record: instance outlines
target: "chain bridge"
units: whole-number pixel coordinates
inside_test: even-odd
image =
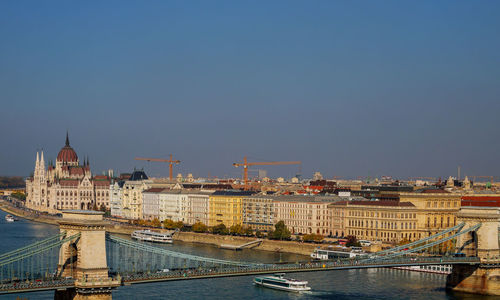
[[[56,299],[111,299],[111,291],[120,286],[152,282],[252,275],[259,274],[344,270],[351,269],[430,265],[453,265],[453,273],[447,277],[447,288],[469,292],[496,295],[500,295],[500,257],[498,241],[499,209],[462,209],[459,216],[460,224],[415,242],[351,259],[344,259],[315,262],[310,261],[274,264],[224,260],[182,253],[155,246],[149,243],[133,241],[106,232],[101,213],[85,211],[67,211],[63,213],[59,234],[4,254],[0,254],[0,294],[54,290]],[[439,256],[430,254],[428,249],[436,249],[441,245],[454,245]]]

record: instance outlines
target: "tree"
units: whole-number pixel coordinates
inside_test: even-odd
[[[161,223],[158,218],[154,218],[151,222],[151,224],[152,226],[157,228],[161,227]]]
[[[212,228],[212,233],[217,234],[226,235],[230,232],[229,231],[226,226],[222,223],[213,227]]]
[[[356,236],[352,235],[348,235],[350,236],[347,236],[347,240],[346,245],[348,247],[359,247],[361,246],[359,242],[357,240]]]
[[[279,221],[279,222],[275,224],[275,230],[270,232],[268,236],[272,239],[281,240],[289,240],[291,236],[291,234],[290,232],[283,221]]]
[[[257,230],[255,233],[255,234],[257,238],[262,238],[266,236],[261,232],[262,231]]]
[[[25,201],[26,199],[26,195],[22,192],[14,192],[10,195],[13,197],[19,200]]]
[[[204,224],[202,222],[198,222],[194,224],[193,223],[192,229],[194,232],[203,233],[208,231],[208,227]]]
[[[244,235],[247,236],[253,236],[253,229],[249,227],[245,227],[244,230]]]
[[[408,244],[410,241],[406,238],[404,238],[397,244],[401,246],[402,245]]]
[[[170,219],[165,219],[163,222],[163,224],[164,228],[168,229],[172,229],[176,228],[174,226],[174,222]]]
[[[182,221],[177,221],[176,223],[175,221],[173,225],[174,229],[180,229],[184,227],[184,225]]]
[[[318,234],[307,234],[302,237],[302,238],[304,242],[320,242],[325,238],[322,235]]]
[[[234,224],[236,225],[232,225],[229,230],[231,235],[242,235],[244,234],[244,230],[243,227],[239,224]]]

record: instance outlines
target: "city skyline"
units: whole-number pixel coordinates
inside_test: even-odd
[[[476,3],[457,1],[407,3],[391,2],[384,5],[364,3],[318,2],[313,4],[275,1],[258,7],[247,3],[159,2],[142,5],[137,2],[92,2],[77,4],[33,2],[5,2],[0,4],[0,33],[4,41],[0,49],[0,92],[4,143],[0,150],[0,174],[26,176],[32,172],[36,151],[44,149],[46,161],[54,160],[68,130],[72,146],[80,157],[89,156],[94,173],[113,168],[116,172],[130,172],[135,167],[145,167],[150,175],[168,176],[168,165],[133,161],[136,156],[167,158],[170,153],[183,162],[174,169],[174,173],[192,173],[196,176],[241,177],[241,169],[231,166],[247,155],[251,161],[301,160],[304,178],[318,171],[328,178],[335,176],[350,178],[387,175],[402,178],[418,176],[448,177],[457,175],[457,166],[461,166],[462,175],[498,175],[499,162],[494,159],[500,148],[497,137],[500,85],[500,42],[495,32],[499,25],[499,3],[487,0]],[[272,177],[294,175],[298,170],[296,166],[265,168]]]

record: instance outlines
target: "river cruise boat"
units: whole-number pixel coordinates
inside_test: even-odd
[[[140,230],[134,231],[131,235],[132,238],[143,241],[162,243],[173,243],[172,236],[171,234],[165,233],[160,233],[152,231],[148,229],[144,230]]]
[[[309,283],[306,281],[302,281],[288,278],[284,278],[285,273],[280,273],[275,275],[267,276],[255,277],[253,281],[255,285],[263,286],[264,287],[287,291],[294,292],[302,292],[309,291],[312,289],[306,285]]]
[[[329,260],[340,259],[353,258],[362,255],[367,255],[358,247],[351,247],[353,248],[330,249],[319,249],[321,248],[314,249],[313,253],[310,255],[312,259],[317,260]]]
[[[5,220],[8,222],[12,222],[16,221],[16,217],[15,219],[12,215],[9,214],[5,216]]]
[[[423,266],[412,266],[396,267],[392,267],[395,269],[411,271],[417,272],[421,272],[438,274],[447,275],[452,273],[452,266],[450,265],[425,265]]]

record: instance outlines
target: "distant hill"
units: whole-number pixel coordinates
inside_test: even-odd
[[[0,189],[9,188],[18,188],[25,187],[25,182],[23,177],[17,176],[13,176],[9,177],[5,176],[0,176]]]

